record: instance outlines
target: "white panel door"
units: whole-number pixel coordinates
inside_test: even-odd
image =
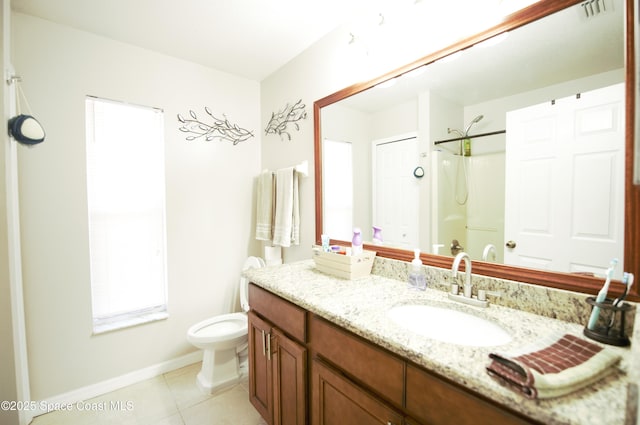
[[[418,145],[416,135],[373,141],[373,197],[373,224],[382,228],[384,245],[412,249],[418,246],[419,230],[418,224],[419,190],[418,179],[413,176],[413,171],[418,164]]]
[[[514,111],[507,113],[507,130],[505,208],[505,263],[509,264],[567,272],[584,272],[602,274],[612,258],[623,260],[624,186],[624,86],[620,84],[582,94]],[[624,268],[618,267],[619,276]]]

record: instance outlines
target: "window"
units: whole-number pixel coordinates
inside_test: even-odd
[[[93,332],[100,333],[168,317],[167,308],[165,218],[164,139],[163,128],[163,113],[159,109],[133,105],[91,97],[86,97],[86,129],[87,175]]]
[[[323,204],[323,225],[324,233],[334,239],[351,240],[353,223],[353,182],[352,147],[351,142],[343,142],[326,139],[323,142],[323,191],[324,195]]]

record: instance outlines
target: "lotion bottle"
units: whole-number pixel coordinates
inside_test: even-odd
[[[382,234],[382,230],[381,228],[377,226],[373,226],[373,243],[376,245],[382,245],[383,241]]]
[[[358,255],[363,253],[363,245],[361,233],[361,229],[359,228],[355,228],[354,227],[353,232],[351,255]]]
[[[420,257],[420,249],[416,248],[414,251],[414,258],[411,263],[411,270],[409,274],[408,283],[408,287],[412,289],[425,290],[426,288],[426,277]]]

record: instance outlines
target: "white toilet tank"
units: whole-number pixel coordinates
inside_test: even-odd
[[[249,280],[242,276],[240,278],[240,304],[243,311],[248,312],[250,308],[248,301],[248,288]],[[255,257],[251,256],[246,259],[242,269],[243,271],[254,268],[261,268],[265,266],[265,263],[263,259],[259,257]]]

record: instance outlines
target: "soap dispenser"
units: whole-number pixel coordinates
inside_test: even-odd
[[[408,287],[412,289],[425,290],[426,288],[426,278],[420,257],[420,249],[415,248],[414,251],[414,258],[411,263],[411,270],[409,274]]]

